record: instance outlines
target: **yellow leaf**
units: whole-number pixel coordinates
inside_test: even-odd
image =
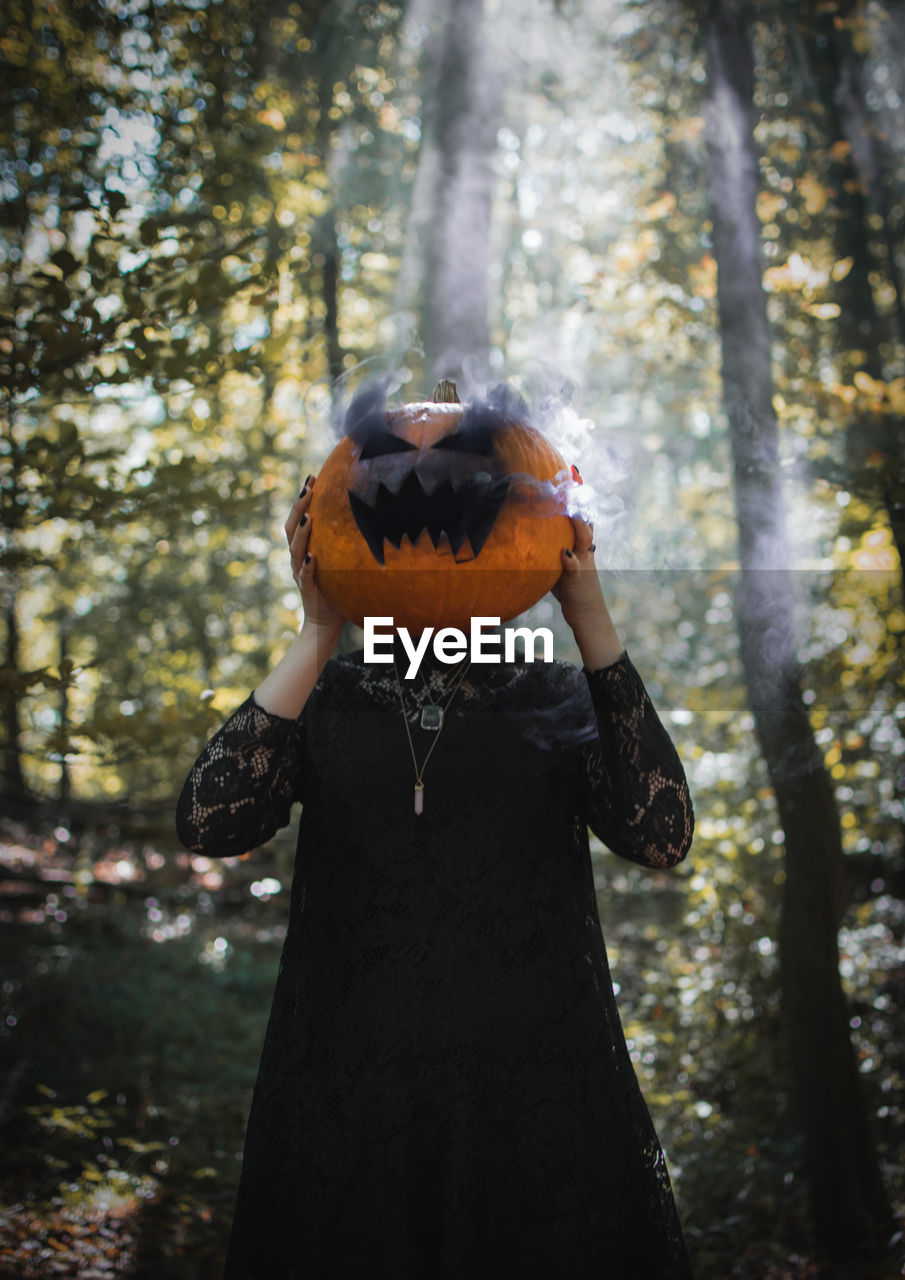
[[[837,282],[845,278],[849,273],[853,265],[853,258],[847,257],[837,261],[832,268],[832,279]]]
[[[872,52],[870,32],[865,25],[861,24],[854,28],[852,35],[852,44],[857,53],[863,56],[867,56]]]
[[[708,299],[716,298],[717,288],[717,266],[715,258],[709,253],[705,253],[697,265],[692,265],[689,269],[689,274],[692,290],[696,296]]]
[[[820,288],[828,282],[828,274],[798,253],[792,253],[785,263],[769,268],[764,272],[764,285],[767,290],[773,292]]]
[[[117,1143],[133,1151],[137,1154],[144,1154],[151,1151],[163,1151],[167,1149],[166,1144],[158,1141],[142,1142],[130,1137],[121,1137],[116,1139]]]
[[[31,60],[31,50],[24,42],[5,36],[0,42],[0,49],[7,61],[16,66],[23,67],[28,66]]]
[[[286,129],[286,123],[285,118],[280,110],[274,107],[269,107],[257,113],[257,120],[261,123],[267,125],[273,129],[279,131]]]
[[[87,1097],[87,1102],[93,1105],[98,1103],[108,1096],[108,1091],[103,1089],[99,1089],[91,1092]]]
[[[788,143],[781,146],[777,149],[777,156],[787,165],[793,165],[801,158],[801,152],[800,148]]]
[[[812,174],[806,174],[803,178],[799,179],[796,185],[804,198],[806,211],[812,215],[820,214],[825,207],[831,191],[825,187]]]
[[[655,247],[656,239],[652,231],[644,229],[629,242],[624,241],[616,246],[615,253],[615,261],[617,269],[622,273],[628,273],[640,266],[648,257],[651,250]]]
[[[673,140],[685,142],[694,142],[702,135],[704,127],[704,120],[702,116],[694,116],[675,122],[670,132]]]
[[[841,308],[836,304],[830,302],[825,304],[812,304],[807,309],[807,313],[818,318],[825,319],[832,319],[838,317],[841,313]]]
[[[882,381],[873,378],[863,370],[860,370],[854,374],[853,381],[859,391],[876,399],[882,399],[886,391],[886,384]]]
[[[881,548],[876,550],[861,550],[856,553],[853,559],[856,568],[864,570],[881,570],[888,571],[895,570],[898,566],[898,559],[896,553],[890,548]]]
[[[772,192],[762,191],[757,195],[756,208],[758,216],[762,222],[767,223],[771,222],[787,203],[784,197]]]
[[[905,376],[894,380],[887,385],[886,392],[890,407],[893,413],[900,415],[905,415]]]
[[[654,220],[669,216],[675,210],[676,204],[676,197],[670,192],[665,192],[660,198],[645,208],[642,212],[645,217],[649,220]]]

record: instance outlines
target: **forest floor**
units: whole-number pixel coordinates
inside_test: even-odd
[[[286,893],[279,890],[280,859],[234,861],[225,866],[147,847],[108,848],[88,866],[53,838],[8,825],[0,831],[0,1081],[0,1126],[7,1155],[0,1178],[0,1276],[20,1280],[133,1278],[137,1280],[219,1280],[230,1222],[245,1124],[284,932]],[[701,1126],[692,1125],[674,1141],[685,1170],[675,1179],[699,1280],[890,1280],[905,1273],[905,1251],[883,1265],[821,1270],[810,1255],[804,1200],[797,1185],[785,1204],[752,1193],[729,1206],[711,1188],[728,1179],[732,1150],[719,1154]],[[765,1142],[765,1159],[778,1167],[758,1170],[763,1184],[788,1182],[789,1151]],[[658,1033],[667,1043],[673,1031],[662,1013]],[[695,1172],[710,1167],[711,1181]]]

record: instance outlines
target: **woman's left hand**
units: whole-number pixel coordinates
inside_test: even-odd
[[[552,590],[561,605],[564,618],[574,630],[576,624],[606,612],[606,606],[594,560],[593,527],[578,517],[571,517],[575,535],[574,549],[564,549],[562,553],[563,572]]]
[[[562,609],[564,618],[573,631],[585,665],[591,670],[610,665],[618,659],[624,650],[609,614],[594,559],[593,527],[578,517],[571,517],[575,533],[574,549],[564,549],[562,553],[563,572],[552,590]]]

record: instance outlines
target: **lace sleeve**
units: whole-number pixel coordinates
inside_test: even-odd
[[[588,823],[596,835],[616,854],[654,869],[670,867],[684,859],[690,847],[694,823],[692,805],[684,771],[671,739],[659,719],[640,678],[626,653],[614,665],[595,672],[585,671],[599,724],[599,739],[584,751],[588,788]]]
[[[299,796],[303,740],[302,722],[284,719],[262,709],[250,695],[209,742],[191,769],[177,804],[176,827],[180,841],[192,851],[210,856],[225,856],[243,853],[266,842],[276,831],[288,823],[291,805]]]

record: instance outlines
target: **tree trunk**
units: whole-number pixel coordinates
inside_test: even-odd
[[[835,800],[802,699],[794,620],[797,606],[789,571],[770,360],[770,346],[757,216],[758,167],[752,128],[753,61],[748,35],[750,9],[746,0],[713,2],[707,25],[708,87],[705,118],[722,351],[723,393],[732,449],[741,564],[736,602],[741,654],[751,706],[784,831],[786,872],[780,933],[783,996],[793,1082],[804,1130],[812,1218],[819,1252],[835,1261],[874,1256],[888,1240],[890,1217],[869,1132],[839,974],[837,934],[841,899],[842,846]]]
[[[850,143],[852,167],[857,174],[860,189],[871,211],[878,219],[886,260],[882,268],[893,288],[895,318],[900,341],[905,341],[905,301],[897,259],[898,244],[893,229],[887,176],[895,171],[897,163],[885,141],[880,137],[866,101],[867,91],[863,60],[852,45],[849,6],[838,5],[837,12],[817,11],[818,20],[824,24],[827,41],[827,50],[835,65],[835,82],[831,99],[842,128],[842,135]]]
[[[10,589],[3,608],[6,631],[4,662],[7,678],[3,683],[3,724],[4,730],[2,787],[4,797],[15,800],[25,800],[28,795],[22,765],[21,742],[21,714],[17,678],[20,672],[20,650],[19,631],[15,593]]]
[[[71,714],[68,677],[70,665],[69,621],[66,613],[61,611],[56,615],[59,643],[59,670],[61,678],[59,694],[60,776],[58,790],[58,798],[62,806],[67,806],[72,798],[71,774],[66,756],[71,728]]]
[[[452,0],[444,6],[433,0],[431,8],[436,27],[426,49],[422,143],[409,223],[408,250],[400,272],[399,303],[422,311],[427,382],[431,384],[446,376],[466,385],[486,378],[489,366],[488,273],[490,262],[490,224],[497,131],[502,101],[500,74],[491,64],[483,26],[483,0]]]
[[[840,32],[834,12],[820,10],[800,19],[799,29],[813,74],[815,93],[827,112],[830,143],[848,142],[848,148],[833,145],[828,178],[835,192],[833,204],[837,212],[836,250],[840,258],[851,258],[852,268],[836,287],[842,313],[836,326],[842,336],[844,350],[855,353],[842,368],[842,380],[850,383],[859,370],[880,381],[896,366],[896,350],[905,339],[905,328],[902,324],[901,295],[888,218],[889,213],[880,164],[882,154],[867,119],[861,63],[847,36]],[[900,454],[905,418],[868,411],[853,415],[845,435],[848,471],[868,500],[880,500],[885,508],[900,562],[900,588],[905,567],[905,461]],[[885,272],[892,281],[899,309],[891,316],[883,316],[878,309],[871,278],[876,271]],[[870,213],[882,220],[886,260],[876,261],[870,247]],[[875,469],[869,466],[870,455],[879,452],[885,457],[882,486],[877,495]],[[905,800],[905,778],[893,779],[900,800]],[[905,861],[905,827],[903,823],[902,857]]]
[[[885,150],[872,127],[864,99],[864,67],[836,13],[829,9],[793,15],[803,55],[811,70],[816,95],[825,109],[830,143],[846,143],[830,152],[829,184],[834,190],[833,207],[837,212],[836,252],[853,263],[850,272],[836,285],[842,313],[837,326],[849,351],[863,354],[842,371],[847,381],[860,369],[877,381],[896,373],[905,336],[905,315],[884,177]],[[868,455],[878,450],[888,459],[880,499],[886,509],[901,564],[905,570],[905,463],[901,460],[902,417],[868,412],[854,417],[847,433],[848,458],[853,471],[863,473]],[[870,277],[881,272],[892,286],[896,307],[889,316],[880,315]],[[879,225],[883,251],[877,255],[870,247],[877,238],[871,227],[871,218]]]
[[[864,97],[863,65],[851,45],[850,37],[824,18],[826,42],[834,82],[826,100],[832,104],[832,117],[840,137],[850,144],[850,155],[839,159],[838,197],[850,227],[846,252],[853,257],[855,270],[863,278],[862,305],[858,313],[867,354],[865,368],[871,377],[881,379],[884,371],[879,347],[885,338],[891,353],[905,342],[905,307],[896,257],[896,243],[891,228],[889,200],[883,178],[885,161],[889,162],[871,124]],[[901,455],[903,418],[890,416],[884,424],[882,447],[890,460],[883,497],[902,568],[905,572],[905,467]],[[879,315],[869,276],[874,268],[869,251],[869,212],[880,220],[886,261],[876,265],[886,275],[893,288],[895,308],[891,322],[885,324]]]
[[[323,328],[329,377],[332,385],[343,373],[343,354],[339,334],[339,307],[338,296],[340,269],[334,199],[329,175],[332,149],[332,125],[329,114],[333,105],[334,95],[331,52],[329,46],[333,34],[324,24],[318,39],[320,78],[318,89],[318,117],[316,133],[317,147],[327,179],[326,190],[326,208],[316,222],[314,244],[321,263],[321,289],[324,312]]]

